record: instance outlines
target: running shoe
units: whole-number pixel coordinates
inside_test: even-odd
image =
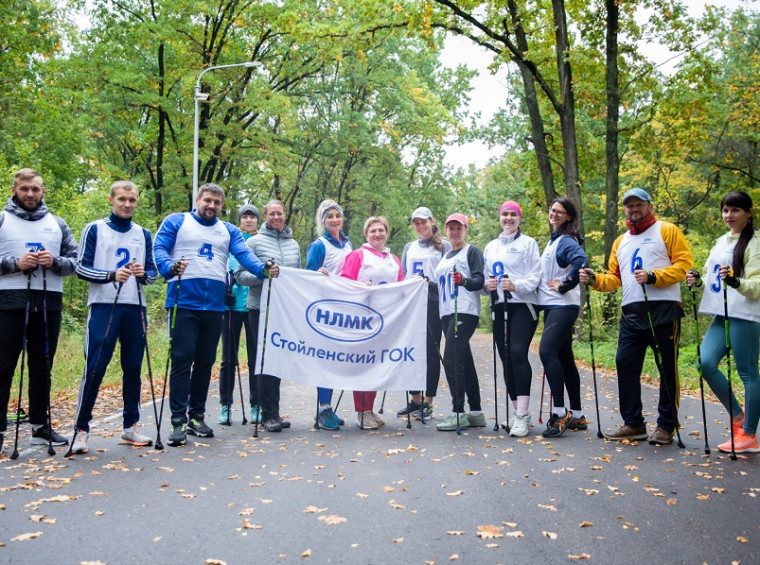
[[[186,444],[187,428],[186,424],[183,422],[178,420],[172,422],[172,430],[168,440],[168,445],[175,447],[181,446]]]
[[[433,417],[433,405],[427,402],[423,402],[422,408],[413,413],[412,416],[415,420],[429,419]]]
[[[333,411],[331,407],[329,407],[319,411],[317,418],[320,427],[327,430],[337,430],[340,428],[340,424],[339,420]]]
[[[51,429],[49,425],[45,424],[33,432],[31,440],[31,445],[47,445],[50,443],[55,446],[68,445],[69,441],[65,438]]]
[[[482,413],[478,415],[473,415],[471,412],[468,416],[470,427],[477,427],[481,428],[486,426],[487,424],[485,415]]]
[[[220,414],[218,418],[218,423],[225,426],[229,426],[232,424],[231,419],[231,405],[221,405],[220,410]]]
[[[260,423],[262,423],[262,419],[260,407],[257,405],[253,405],[251,408],[251,424]]]
[[[469,417],[466,413],[452,413],[441,422],[436,425],[436,429],[439,431],[455,431],[457,428],[462,429],[471,428]]]
[[[405,417],[408,415],[412,415],[419,410],[423,405],[416,403],[412,401],[407,403],[406,407],[396,412],[397,417]]]
[[[543,431],[542,436],[546,438],[553,438],[562,436],[573,419],[572,412],[568,410],[564,417],[560,417],[556,414],[552,413],[549,421],[545,430]]]
[[[371,430],[380,428],[375,419],[371,415],[371,411],[366,411],[364,412],[357,412],[357,421],[356,425],[361,429],[366,429]]]
[[[124,429],[121,437],[121,441],[127,444],[140,447],[152,446],[153,442],[152,439],[142,434],[137,431],[137,426],[133,425],[132,427]]]
[[[753,437],[748,436],[744,430],[740,429],[737,433],[734,434],[734,451],[737,453],[760,453],[760,447],[758,444],[757,436]],[[731,453],[731,440],[729,439],[728,441],[718,445],[717,447],[721,452]]]
[[[84,454],[89,451],[88,444],[89,433],[85,430],[79,429],[76,434],[72,448],[72,453],[77,454]]]
[[[509,436],[514,437],[522,437],[527,436],[530,427],[532,427],[531,416],[528,412],[527,414],[523,415],[516,415],[514,419],[513,425],[510,427]]]
[[[205,424],[204,417],[203,415],[197,415],[192,417],[191,417],[187,426],[187,432],[192,435],[205,438],[214,436],[213,430]]]
[[[580,431],[587,430],[588,426],[588,422],[585,417],[586,416],[581,416],[581,418],[575,418],[567,425],[567,429],[572,430]]]

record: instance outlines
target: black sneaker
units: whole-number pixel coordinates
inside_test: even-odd
[[[423,402],[422,407],[416,411],[412,413],[412,417],[416,419],[416,420],[429,419],[433,416],[433,406],[427,402]]]
[[[65,438],[50,428],[49,425],[45,424],[33,432],[31,440],[31,445],[48,445],[50,442],[54,446],[68,445],[69,441]]]
[[[186,444],[187,428],[186,424],[180,420],[172,422],[172,430],[168,440],[168,445],[175,447],[181,446]]]
[[[291,422],[280,417],[276,418],[278,419],[282,429],[289,429],[291,426]]]
[[[561,418],[557,414],[552,413],[546,428],[542,434],[543,437],[551,438],[552,437],[559,437],[563,435],[573,419],[572,412],[568,410],[565,416]]]
[[[396,412],[397,417],[405,417],[419,411],[423,404],[419,404],[412,401],[413,402],[408,402],[406,407]]]
[[[187,426],[187,432],[192,435],[205,438],[214,436],[214,432],[210,427],[205,424],[203,415],[196,415],[198,416],[191,417]]]
[[[281,432],[282,426],[279,418],[272,418],[263,423],[265,430],[271,432]]]

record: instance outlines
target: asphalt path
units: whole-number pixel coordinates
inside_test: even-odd
[[[682,436],[687,448],[650,446],[647,442],[619,443],[598,439],[591,371],[582,371],[586,416],[593,422],[585,432],[570,432],[549,442],[539,436],[540,363],[533,359],[535,377],[531,409],[535,426],[527,438],[511,438],[494,429],[493,371],[490,336],[476,334],[473,343],[488,422],[487,428],[444,433],[433,428],[451,406],[443,374],[433,420],[426,425],[397,418],[394,412],[405,405],[404,393],[388,393],[383,413],[388,425],[376,432],[356,428],[350,392],[344,395],[339,411],[348,423],[338,432],[313,429],[315,391],[283,381],[281,413],[293,422],[292,428],[276,434],[241,425],[240,403],[235,406],[232,427],[216,425],[219,407],[215,389],[209,397],[207,422],[216,430],[214,439],[189,438],[188,446],[160,451],[119,445],[120,413],[96,419],[88,454],[67,459],[28,444],[28,426],[23,426],[21,457],[12,462],[8,437],[0,463],[0,562],[13,564],[144,563],[442,563],[454,560],[463,563],[751,563],[760,563],[760,543],[758,455],[739,456],[734,462],[714,447],[727,438],[727,416],[719,405],[708,402],[707,415],[711,455],[705,455],[699,398],[682,399]],[[615,377],[597,372],[602,430],[619,424]],[[656,405],[656,391],[646,387],[643,402],[652,427]],[[151,407],[144,407],[144,432],[156,436]],[[503,384],[499,373],[499,422],[505,417]],[[162,435],[165,444],[170,429],[165,415]]]

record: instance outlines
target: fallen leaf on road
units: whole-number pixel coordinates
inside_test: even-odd
[[[591,496],[598,493],[599,492],[597,489],[593,489],[579,488],[579,490],[581,490],[586,494],[589,496]]]
[[[673,506],[677,505],[678,501],[676,498],[669,498],[666,502],[667,506]]]
[[[524,535],[522,531],[510,531],[512,532],[507,532],[506,531],[505,536],[515,538],[519,538],[524,537]]]
[[[337,515],[321,515],[318,519],[330,525],[341,524],[339,523],[347,522],[347,519],[341,516]]]
[[[542,535],[552,540],[554,540],[558,537],[556,533],[547,531],[542,531]]]
[[[162,538],[162,536],[158,536],[154,538],[153,538],[152,542],[156,543],[160,541]]]
[[[584,521],[579,524],[579,527],[583,528],[585,527],[589,527],[593,525],[593,523],[589,521]]]
[[[452,535],[459,536],[463,535],[467,532],[463,531],[447,531],[446,533],[449,535]]]
[[[471,476],[477,475],[480,473],[477,471],[473,471],[467,470],[466,469],[465,474]]]
[[[503,521],[502,524],[508,527],[512,528],[516,527],[517,523],[513,522],[509,522]]]
[[[254,510],[253,508],[248,508],[240,511],[239,514],[241,516],[247,516],[253,514]]]
[[[393,509],[405,509],[405,506],[402,505],[395,502],[397,501],[393,500],[390,500],[389,503]]]
[[[399,538],[396,538],[392,540],[394,544],[397,543],[401,543],[405,540],[404,539],[403,537]]]
[[[323,512],[327,510],[327,508],[321,508],[321,509],[315,506],[308,506],[301,512],[304,513],[318,513]]]
[[[539,509],[540,508],[554,512],[558,511],[554,505],[548,505],[538,504]]]
[[[37,532],[27,533],[19,535],[11,539],[11,541],[24,541],[37,538],[41,536],[45,532],[39,531]]]
[[[247,519],[244,519],[242,523],[242,528],[248,530],[248,529],[255,530],[262,529],[262,526],[250,523]]]
[[[743,544],[747,543],[748,540],[745,537],[741,536],[737,536],[736,540]]]
[[[590,559],[591,555],[586,553],[582,553],[578,555],[570,554],[568,554],[568,558],[574,560],[579,560]]]
[[[301,557],[305,558],[306,557],[310,557],[312,552],[311,553],[311,549],[306,549],[301,555]]]
[[[477,537],[484,539],[490,539],[499,538],[503,537],[502,530],[503,532],[503,527],[494,525],[479,525],[477,531]]]
[[[499,546],[498,544],[494,543],[488,543],[487,545],[486,543],[486,548],[498,548]]]
[[[226,565],[228,564],[224,561],[217,559],[209,558],[204,561],[204,565]]]
[[[459,496],[463,494],[464,494],[465,491],[463,490],[459,490],[447,493],[446,492],[446,496]]]

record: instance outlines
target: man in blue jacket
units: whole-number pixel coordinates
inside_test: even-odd
[[[224,202],[224,191],[216,184],[208,183],[200,186],[194,212],[172,213],[162,222],[154,241],[154,253],[159,273],[168,281],[166,305],[170,315],[171,344],[170,402],[172,430],[168,442],[171,446],[185,445],[187,432],[200,437],[213,437],[213,430],[204,422],[205,408],[211,373],[222,328],[228,257],[231,253],[242,267],[262,279],[268,276],[277,277],[278,265],[264,265],[248,248],[238,228],[231,224],[218,219]]]

